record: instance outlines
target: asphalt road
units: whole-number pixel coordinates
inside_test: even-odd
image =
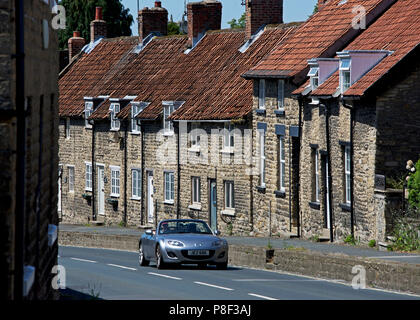
[[[154,263],[147,267],[140,267],[138,263],[138,254],[133,252],[99,249],[68,247],[59,247],[59,264],[65,266],[66,278],[66,287],[72,291],[95,296],[103,299],[122,300],[350,300],[377,300],[420,299],[419,296],[408,295],[372,289],[363,289],[355,290],[350,286],[342,283],[273,272],[231,266],[226,270],[217,270],[211,266],[205,269],[199,269],[195,266],[183,266],[179,268],[160,270],[156,270]]]

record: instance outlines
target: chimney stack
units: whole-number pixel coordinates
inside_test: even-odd
[[[188,47],[193,47],[204,35],[206,31],[211,30],[217,30],[221,29],[222,11],[222,6],[221,2],[213,0],[205,0],[201,2],[194,2],[188,3],[187,7],[188,19]]]
[[[85,39],[80,36],[80,32],[78,31],[74,31],[73,33],[73,37],[68,40],[69,60],[70,63],[73,58],[73,57],[77,55],[81,50],[85,44]]]
[[[251,38],[251,36],[255,34],[258,29],[264,25],[269,24],[279,24],[283,23],[283,0],[246,0],[246,31],[247,39]]]
[[[146,7],[138,12],[139,32],[140,41],[141,41],[153,32],[157,32],[163,35],[167,35],[168,21],[168,11],[164,8],[162,8],[161,1],[155,1],[155,7],[151,8]]]
[[[96,7],[95,18],[95,20],[91,22],[90,26],[91,32],[91,42],[93,42],[99,39],[100,38],[106,38],[107,34],[107,29],[106,22],[103,20],[102,7]]]

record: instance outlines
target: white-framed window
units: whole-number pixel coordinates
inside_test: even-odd
[[[341,59],[340,64],[340,83],[341,93],[343,93],[348,89],[350,88],[351,84],[351,59],[349,58],[344,58],[346,59]]]
[[[278,151],[279,151],[278,155],[279,161],[279,170],[278,174],[279,184],[279,190],[281,191],[285,191],[285,142],[285,138],[282,134],[279,137],[279,147]]]
[[[137,120],[135,117],[140,113],[142,109],[140,105],[138,104],[133,104],[131,108],[131,132],[134,133],[140,133],[141,128],[139,124],[138,126]]]
[[[116,103],[112,103],[110,107],[111,115],[111,130],[119,130],[120,128],[120,120],[117,119],[117,115],[120,111],[120,104]]]
[[[314,197],[314,201],[319,203],[320,201],[320,184],[319,165],[319,151],[318,149],[314,149],[314,174],[315,184]]]
[[[201,185],[201,181],[200,177],[192,177],[192,184],[191,182],[192,189],[192,203],[195,204],[199,204],[201,201],[201,191],[200,189]]]
[[[174,172],[164,172],[164,192],[165,202],[168,202],[173,203],[174,201]]]
[[[319,68],[317,67],[311,67],[309,72],[308,75],[310,77],[311,89],[314,90],[319,86]]]
[[[284,111],[284,90],[285,84],[284,80],[278,80],[278,91],[277,95],[278,103],[278,108],[279,110]]]
[[[65,127],[65,137],[66,139],[70,139],[70,118],[66,118]]]
[[[169,103],[167,104],[163,104],[163,111],[164,129],[164,133],[169,134],[174,132],[174,129],[172,121],[168,120],[167,118],[174,112],[175,108],[174,104]]]
[[[141,170],[139,169],[132,169],[132,198],[135,199],[141,199]]]
[[[191,148],[199,148],[200,146],[200,139],[199,128],[199,124],[197,123],[191,123],[190,140]]]
[[[68,191],[70,192],[74,192],[75,176],[75,170],[74,166],[70,165],[67,166],[68,170]]]
[[[226,181],[224,182],[225,196],[225,209],[233,209],[235,208],[234,191],[234,182],[232,181]]]
[[[266,163],[265,146],[265,142],[266,138],[265,135],[265,131],[261,130],[259,131],[260,157],[260,185],[261,187],[265,187],[266,183]]]
[[[111,172],[111,196],[118,197],[120,196],[120,167],[116,166],[110,166]]]
[[[351,166],[351,157],[350,146],[346,146],[344,150],[345,171],[345,200],[346,204],[350,204],[351,202],[351,182],[350,178]]]
[[[92,164],[90,163],[85,163],[86,167],[85,168],[85,190],[90,191],[92,191]]]
[[[85,112],[85,128],[92,128],[92,126],[89,122],[89,120],[88,120],[91,115],[93,111],[93,102],[85,102],[85,109],[84,114]]]
[[[259,82],[259,109],[265,109],[265,81],[264,79],[260,79]]]
[[[233,149],[234,147],[234,127],[233,125],[229,123],[225,123],[224,126],[224,145],[223,143],[224,149]]]

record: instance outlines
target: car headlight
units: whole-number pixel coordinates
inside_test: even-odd
[[[212,246],[217,247],[224,245],[224,241],[222,240],[216,240],[218,241],[214,241],[212,244]]]
[[[183,247],[185,246],[184,243],[181,242],[176,240],[168,240],[167,242],[170,246],[179,247]]]

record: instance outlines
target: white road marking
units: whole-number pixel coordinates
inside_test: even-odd
[[[321,281],[323,280],[313,279],[232,279],[232,281],[245,282],[302,282],[309,281],[313,282],[314,281]]]
[[[109,266],[117,267],[119,268],[126,269],[134,271],[135,271],[138,269],[129,267],[119,265],[111,264],[106,264]]]
[[[93,263],[98,263],[95,261],[89,260],[77,258],[70,258],[70,259],[79,261]]]
[[[195,281],[194,283],[201,285],[212,287],[220,289],[229,291],[233,291],[234,289],[223,287],[219,286],[206,283],[200,282]]]
[[[274,298],[269,297],[256,294],[250,293],[248,293],[248,295],[256,297],[263,299],[270,300],[279,300]]]
[[[389,259],[396,258],[420,258],[420,256],[412,255],[408,256],[372,256],[367,258],[377,258],[384,259],[391,258]]]
[[[171,279],[176,280],[182,280],[182,278],[174,277],[162,274],[155,273],[151,272],[148,273],[148,274],[162,277]]]

